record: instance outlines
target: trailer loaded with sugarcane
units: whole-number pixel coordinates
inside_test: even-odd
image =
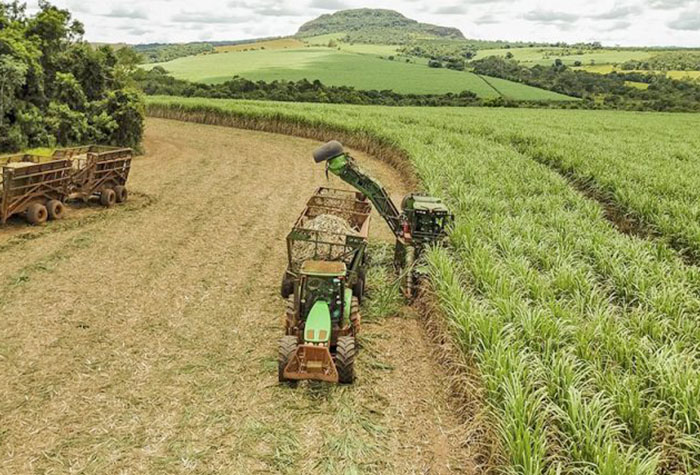
[[[308,379],[332,382],[351,383],[354,379],[355,339],[360,330],[359,302],[363,294],[367,244],[370,220],[371,204],[365,197],[353,192],[328,188],[319,188],[310,199],[287,237],[288,263],[282,282],[282,294],[287,300],[285,316],[285,334],[279,345],[279,381]]]
[[[409,297],[413,296],[417,274],[415,263],[428,246],[441,244],[454,217],[440,199],[418,193],[411,193],[404,198],[400,213],[381,183],[362,170],[339,142],[333,141],[314,151],[314,159],[317,163],[326,162],[327,170],[355,188],[357,192],[321,188],[312,196],[287,238],[288,266],[282,279],[281,294],[287,301],[285,320],[285,335],[279,343],[278,373],[280,381],[311,379],[330,382],[352,383],[355,377],[354,364],[357,347],[356,340],[361,321],[359,304],[364,292],[367,243],[372,202],[396,237],[395,261],[401,275],[403,292]]]

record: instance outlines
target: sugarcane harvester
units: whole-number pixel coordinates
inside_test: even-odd
[[[341,143],[337,141],[330,141],[313,152],[314,162],[319,163],[326,163],[326,173],[332,173],[359,191],[370,200],[396,237],[395,256],[395,265],[400,272],[402,292],[409,298],[415,295],[416,282],[419,276],[415,264],[421,257],[424,250],[433,245],[440,245],[446,240],[448,228],[455,218],[441,199],[420,193],[410,193],[403,198],[400,212],[381,183],[362,170],[353,157],[346,153]]]

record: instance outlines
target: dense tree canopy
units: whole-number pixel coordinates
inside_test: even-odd
[[[93,48],[82,39],[83,25],[73,19],[69,11],[57,8],[44,0],[39,0],[39,12],[31,16],[27,14],[25,5],[18,2],[0,2],[0,151],[15,151],[31,147],[75,144],[92,142],[128,146],[138,146],[143,132],[143,102],[139,93],[128,87],[128,72],[123,72],[117,56],[110,47]]]

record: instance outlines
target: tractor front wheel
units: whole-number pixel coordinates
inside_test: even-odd
[[[350,336],[342,336],[338,338],[336,350],[336,366],[341,384],[350,384],[354,382],[355,376],[354,365],[356,350],[355,338]]]
[[[284,370],[296,351],[298,346],[298,339],[294,336],[287,335],[280,338],[278,353],[278,378],[279,382],[284,382],[288,381],[284,376]]]

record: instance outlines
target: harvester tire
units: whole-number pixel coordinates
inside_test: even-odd
[[[336,366],[339,377],[339,383],[344,384],[350,384],[354,382],[355,376],[354,365],[356,350],[355,338],[350,336],[342,336],[337,339],[336,354]]]
[[[31,203],[27,209],[27,213],[26,217],[28,222],[33,225],[38,225],[42,224],[46,222],[48,218],[48,212],[46,208],[43,204],[39,203]]]
[[[127,201],[128,197],[128,192],[126,188],[126,187],[119,185],[114,188],[114,190],[116,197],[116,202],[118,203],[122,203]]]
[[[293,294],[294,290],[294,279],[292,278],[285,272],[282,278],[280,291],[282,298],[286,299]]]
[[[46,209],[47,207],[48,217],[49,219],[54,220],[62,219],[65,214],[65,206],[61,201],[57,200],[50,200],[47,204]]]
[[[278,353],[278,378],[279,382],[284,382],[288,381],[284,376],[284,370],[297,349],[298,345],[298,340],[296,336],[285,335],[280,339]]]
[[[350,317],[350,321],[352,326],[353,331],[353,335],[356,336],[359,334],[361,327],[361,322],[360,305],[359,301],[356,296],[352,298]]]
[[[114,190],[110,188],[106,188],[101,191],[100,201],[103,206],[108,208],[112,206],[116,203],[116,194]]]

